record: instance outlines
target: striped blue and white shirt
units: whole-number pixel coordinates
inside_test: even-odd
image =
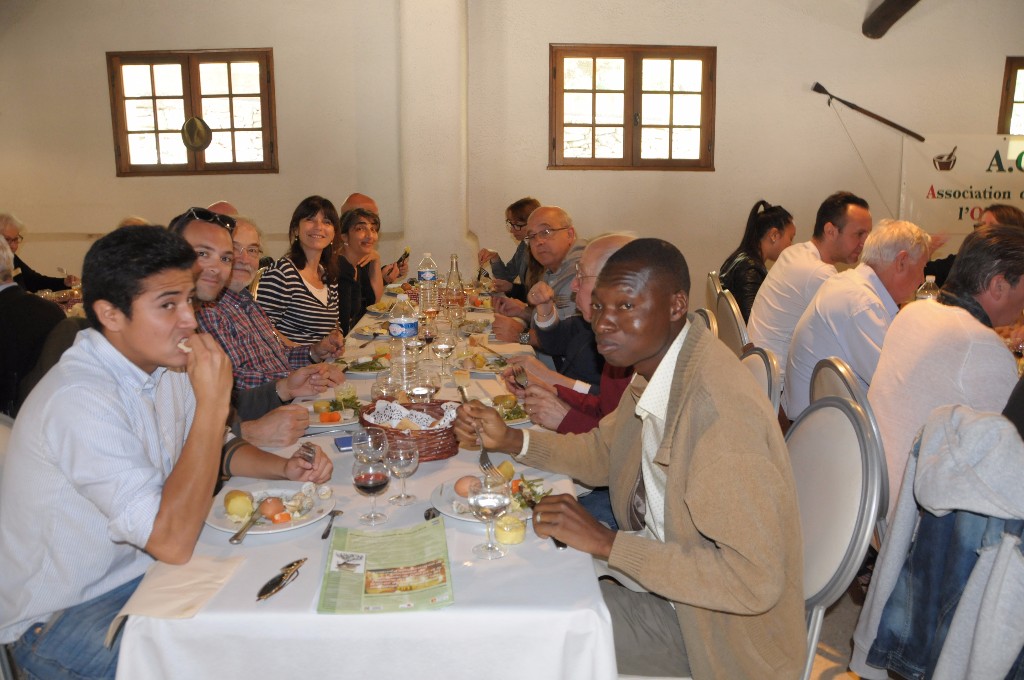
[[[259,282],[257,300],[279,333],[296,343],[307,344],[317,342],[338,326],[338,284],[327,284],[327,304],[320,300],[309,290],[300,273],[289,258],[281,258],[262,275]]]

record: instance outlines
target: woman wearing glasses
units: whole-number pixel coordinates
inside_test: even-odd
[[[498,252],[483,247],[478,254],[480,266],[484,268],[489,262],[495,279],[494,289],[498,292],[511,292],[512,297],[520,297],[525,300],[526,281],[531,259],[529,248],[523,238],[526,233],[527,220],[532,212],[540,206],[540,201],[531,197],[526,197],[516,201],[507,207],[505,212],[507,228],[517,243],[517,247],[512,257],[507,263],[502,261]],[[520,286],[513,286],[517,278]],[[534,268],[540,271],[539,263]],[[516,295],[521,287],[521,293]]]
[[[303,344],[317,342],[338,326],[338,293],[336,260],[331,256],[340,226],[337,212],[331,201],[320,196],[310,196],[302,201],[294,211],[289,227],[290,250],[264,273],[260,281],[258,301],[280,335],[294,343]]]
[[[384,283],[377,246],[381,222],[377,214],[362,208],[353,208],[342,215],[338,252],[336,259],[339,276],[339,321],[342,332],[348,334],[355,323],[365,314],[366,308],[380,300],[384,291]]]

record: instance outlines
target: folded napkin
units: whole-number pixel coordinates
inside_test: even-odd
[[[365,416],[368,421],[376,425],[384,425],[391,428],[406,429],[416,429],[408,426],[409,422],[413,423],[421,429],[444,429],[451,426],[456,416],[456,409],[458,404],[452,402],[442,403],[443,415],[435,424],[435,419],[430,415],[421,411],[410,410],[397,402],[378,400],[375,404],[372,412],[367,412]]]
[[[174,565],[158,562],[151,566],[135,591],[109,626],[105,642],[109,648],[125,618],[130,615],[141,615],[159,618],[190,618],[200,611],[207,601],[220,590],[244,561],[244,557],[222,558],[195,555],[185,565]]]

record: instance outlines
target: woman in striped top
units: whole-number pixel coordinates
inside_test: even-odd
[[[340,226],[337,212],[330,200],[319,196],[312,196],[303,200],[294,211],[289,228],[290,251],[264,273],[260,280],[257,300],[281,336],[287,341],[300,344],[317,342],[338,326],[338,295],[336,263],[331,255]]]

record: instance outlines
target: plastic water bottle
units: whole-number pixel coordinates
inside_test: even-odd
[[[397,296],[397,301],[391,309],[389,317],[389,335],[394,339],[416,338],[418,334],[418,317],[411,304],[408,295],[403,293]]]
[[[937,299],[939,293],[939,289],[935,282],[935,275],[927,275],[924,282],[917,290],[915,296],[916,300],[933,299]]]
[[[436,318],[440,308],[437,286],[437,266],[430,253],[426,251],[418,266],[418,272],[417,276],[418,284],[419,308],[428,319]]]

